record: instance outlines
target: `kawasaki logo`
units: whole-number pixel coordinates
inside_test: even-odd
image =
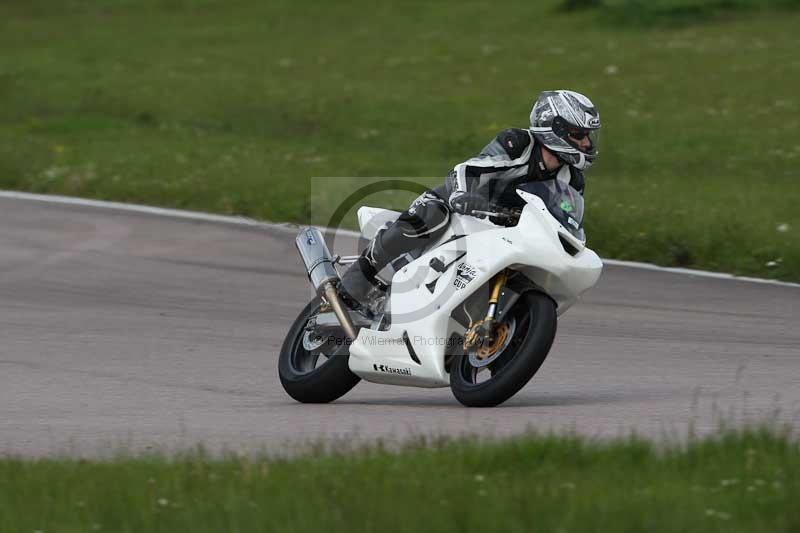
[[[374,364],[374,370],[386,373],[405,375],[411,375],[410,369],[404,368],[395,368],[384,365],[380,365]]]

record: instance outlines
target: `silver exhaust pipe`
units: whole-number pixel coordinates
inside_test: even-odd
[[[337,285],[340,281],[340,277],[333,264],[333,260],[325,242],[322,233],[316,228],[308,228],[301,231],[296,238],[295,242],[311,283],[318,295],[325,298],[331,306],[336,316],[348,337],[356,339],[356,331],[351,319],[336,289]]]

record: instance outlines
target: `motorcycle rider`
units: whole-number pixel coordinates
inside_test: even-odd
[[[601,126],[599,114],[591,101],[582,94],[568,90],[542,91],[532,109],[529,129],[513,128],[500,132],[477,156],[455,166],[443,184],[422,194],[390,225],[378,233],[355,262],[342,276],[343,298],[355,310],[365,302],[370,291],[377,285],[376,274],[391,261],[405,253],[422,248],[438,239],[446,229],[452,213],[470,214],[474,211],[492,211],[498,208],[521,207],[524,203],[515,190],[524,182],[556,179],[568,183],[583,195],[585,185],[583,171],[589,168],[597,157],[597,134]]]

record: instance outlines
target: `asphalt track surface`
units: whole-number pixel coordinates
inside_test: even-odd
[[[277,377],[277,354],[286,330],[312,293],[293,245],[294,232],[278,227],[246,227],[102,209],[0,198],[0,454],[102,456],[116,451],[183,450],[201,444],[211,450],[293,452],[315,441],[339,446],[379,439],[394,443],[424,435],[464,435],[506,436],[530,429],[575,431],[597,438],[637,432],[658,439],[682,439],[692,430],[701,434],[714,430],[722,419],[734,424],[765,420],[798,424],[800,415],[800,288],[707,278],[617,266],[607,266],[598,286],[561,319],[554,349],[533,381],[503,407],[471,410],[458,405],[448,389],[414,389],[362,383],[342,399],[330,405],[300,405],[284,394]]]

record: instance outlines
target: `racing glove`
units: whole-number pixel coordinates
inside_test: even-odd
[[[478,194],[461,191],[455,191],[448,197],[448,203],[453,211],[463,214],[471,214],[472,210],[488,211],[489,203],[486,198]]]

